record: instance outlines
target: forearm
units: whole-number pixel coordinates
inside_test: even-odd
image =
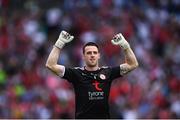
[[[138,66],[138,62],[134,53],[130,47],[124,50],[125,58],[125,63],[126,63],[132,67],[132,68],[136,68]]]
[[[120,72],[121,75],[127,74],[129,72],[133,70],[137,67],[138,67],[138,63],[136,58],[131,48],[130,47],[124,50],[125,58],[125,62],[122,64],[120,66],[121,71]]]
[[[129,43],[125,40],[124,36],[120,33],[118,34],[116,34],[111,41],[113,45],[118,45],[123,49],[125,56],[125,61],[124,63],[120,65],[120,74],[123,75],[131,71],[137,67],[138,67],[138,63],[136,58],[131,48],[130,47]]]
[[[66,31],[62,31],[59,36],[59,37],[50,53],[46,63],[46,67],[48,68],[53,72],[58,75],[62,77],[63,76],[65,71],[65,67],[62,65],[58,65],[58,62],[57,64],[61,50],[64,46],[65,44],[73,40],[74,36],[72,36],[68,33]]]
[[[46,66],[51,66],[56,65],[59,58],[60,52],[61,50],[58,48],[54,46],[53,47],[48,57],[46,64]]]

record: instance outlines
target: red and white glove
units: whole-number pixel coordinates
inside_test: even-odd
[[[130,46],[129,44],[125,39],[121,33],[119,33],[115,35],[111,41],[113,45],[118,45],[124,50],[128,49]]]
[[[65,44],[73,40],[74,38],[75,37],[70,35],[70,34],[65,31],[61,31],[61,32],[58,39],[55,44],[55,46],[61,49],[63,48]]]

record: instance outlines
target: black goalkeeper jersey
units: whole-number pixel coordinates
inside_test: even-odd
[[[66,79],[73,84],[74,89],[75,93],[75,99],[76,107],[75,118],[106,118],[106,119],[110,118],[109,111],[108,99],[109,95],[110,88],[112,80],[121,76],[120,73],[120,67],[111,67],[113,68],[107,67],[103,67],[95,71],[88,71],[83,68],[65,68],[65,73],[63,77],[65,79]]]

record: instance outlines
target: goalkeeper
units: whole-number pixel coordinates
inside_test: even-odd
[[[94,118],[99,119],[106,119],[110,118],[108,100],[110,88],[111,84],[114,79],[122,76],[133,70],[137,67],[138,67],[138,63],[134,54],[129,44],[125,39],[121,33],[115,35],[111,41],[113,45],[117,45],[121,47],[123,50],[125,54],[125,62],[122,64],[115,67],[100,67],[98,63],[98,62],[100,58],[99,48],[97,44],[92,42],[89,42],[83,46],[82,53],[83,51],[83,59],[85,63],[85,67],[78,67],[72,68],[66,67],[63,65],[56,64],[59,58],[60,53],[65,44],[73,40],[74,36],[72,36],[68,33],[66,31],[62,31],[59,36],[59,37],[51,51],[48,58],[46,63],[46,67],[48,68],[57,75],[69,81],[73,85],[75,93],[75,99],[76,107],[75,118],[79,118],[90,119]]]

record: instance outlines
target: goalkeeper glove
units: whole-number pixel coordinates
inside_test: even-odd
[[[129,43],[127,42],[121,33],[117,34],[116,34],[111,41],[113,45],[118,45],[124,50],[125,50],[130,47]]]
[[[70,35],[70,34],[65,31],[61,31],[61,32],[58,39],[55,44],[55,46],[61,49],[63,48],[65,44],[73,40],[74,38],[75,37]]]

